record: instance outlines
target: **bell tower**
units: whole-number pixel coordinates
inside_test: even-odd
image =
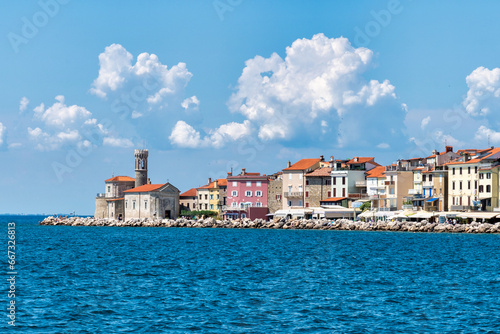
[[[134,152],[135,158],[135,187],[138,187],[147,184],[148,176],[147,177],[148,171],[148,151],[147,149],[141,150],[137,150],[137,148]]]

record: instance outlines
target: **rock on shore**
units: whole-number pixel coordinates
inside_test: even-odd
[[[370,231],[389,231],[412,232],[458,233],[500,233],[500,222],[495,224],[474,222],[470,224],[459,224],[455,225],[431,223],[427,221],[413,222],[401,222],[397,221],[391,222],[384,221],[370,222],[354,221],[345,219],[329,220],[325,219],[317,220],[294,220],[276,219],[272,221],[267,221],[260,219],[253,220],[248,219],[224,220],[217,220],[213,218],[200,219],[196,220],[181,218],[175,220],[171,219],[131,219],[124,221],[105,219],[96,219],[92,217],[88,217],[84,218],[80,217],[58,218],[50,216],[43,220],[40,225],[90,226],[127,227],[177,227],[200,228],[208,228],[271,229],[347,230]]]

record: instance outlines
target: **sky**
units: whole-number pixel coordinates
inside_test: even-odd
[[[104,192],[104,179],[119,175],[134,176],[134,149],[149,149],[149,176],[153,184],[170,182],[182,192],[206,184],[208,178],[224,178],[231,169],[238,174],[241,169],[266,174],[277,172],[301,158],[370,156],[384,166],[401,158],[424,157],[451,144],[455,149],[487,147],[500,144],[500,19],[500,3],[496,1],[347,1],[274,1],[254,0],[160,1],[91,1],[45,0],[26,2],[10,0],[0,2],[0,186],[0,213],[71,213],[93,215],[96,194]]]

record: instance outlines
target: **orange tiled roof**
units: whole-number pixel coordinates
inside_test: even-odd
[[[181,194],[180,193],[180,197],[196,197],[197,195],[197,189],[195,188],[193,188],[189,190]]]
[[[218,182],[218,186],[227,186],[227,179],[219,179],[217,180]]]
[[[117,201],[124,200],[123,196],[122,198],[119,198],[107,200],[109,202],[113,201]]]
[[[366,177],[369,178],[381,178],[385,177],[385,173],[386,167],[382,166],[378,166],[366,172]]]
[[[371,162],[375,164],[377,164],[373,161],[374,159],[374,157],[354,157],[354,158],[348,161],[347,164],[358,164],[362,163]],[[357,161],[354,160],[357,159]]]
[[[198,189],[215,189],[215,181],[212,181],[211,183],[201,187],[196,188]],[[219,179],[217,180],[218,186],[227,186],[227,179]]]
[[[302,159],[297,162],[290,167],[283,169],[283,171],[284,171],[305,170],[312,167],[315,164],[321,161],[320,160],[319,158],[316,159]]]
[[[135,182],[135,179],[131,177],[125,176],[115,176],[115,177],[105,180],[105,182]]]
[[[128,193],[145,192],[150,192],[155,191],[164,186],[166,184],[147,184],[141,186],[124,191],[124,193]]]
[[[500,147],[496,147],[498,148],[495,148],[487,150],[482,150],[482,152],[487,152],[487,154],[483,156],[478,157],[467,161],[457,161],[458,159],[454,161],[452,161],[446,164],[446,165],[465,164],[477,163],[485,159],[487,159],[498,153],[500,153]]]
[[[348,197],[331,197],[333,198],[328,198],[324,200],[319,201],[321,202],[337,202],[345,199]]]
[[[331,174],[332,168],[328,167],[322,167],[306,174],[306,177],[325,176],[331,176]]]

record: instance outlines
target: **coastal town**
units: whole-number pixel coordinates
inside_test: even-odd
[[[286,162],[283,169],[268,175],[255,171],[248,172],[245,168],[238,172],[229,171],[224,179],[208,179],[205,185],[182,191],[169,183],[152,184],[148,176],[148,150],[134,150],[135,176],[113,176],[105,181],[105,192],[96,196],[95,219],[125,220],[146,218],[153,219],[175,219],[182,216],[212,216],[221,220],[249,219],[254,220],[271,220],[275,218],[312,219],[343,219],[371,221],[388,220],[447,222],[466,221],[495,222],[500,213],[499,191],[500,148],[494,147],[483,149],[460,149],[455,152],[452,146],[446,146],[444,151],[431,151],[427,157],[411,157],[386,166],[378,164],[375,157],[337,158],[333,156],[313,158],[309,157],[293,162]]]

